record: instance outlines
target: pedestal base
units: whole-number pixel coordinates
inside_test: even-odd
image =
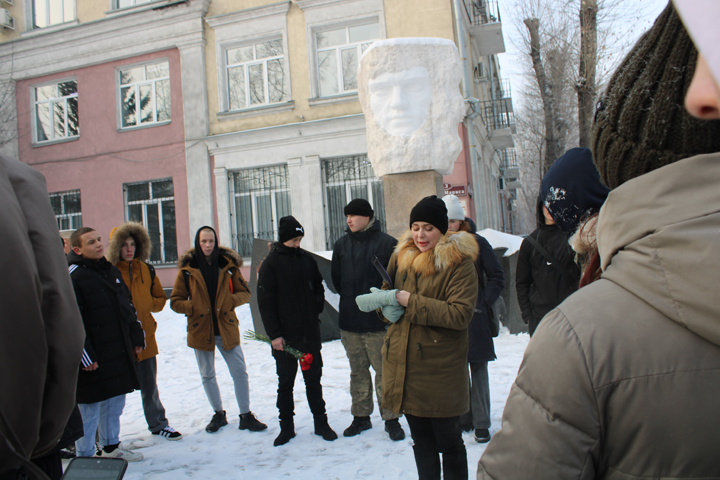
[[[382,178],[384,191],[385,211],[387,222],[387,233],[398,239],[408,229],[410,213],[413,207],[423,198],[430,195],[436,195],[441,199],[444,193],[443,178],[435,169],[425,171],[384,175]]]

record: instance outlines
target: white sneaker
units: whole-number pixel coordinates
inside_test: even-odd
[[[122,458],[129,462],[139,462],[144,458],[142,453],[130,451],[123,448],[121,442],[116,449],[111,452],[106,452],[103,448],[101,456],[104,457],[118,458]]]

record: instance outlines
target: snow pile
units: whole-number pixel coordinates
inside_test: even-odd
[[[213,413],[204,393],[193,350],[186,346],[186,321],[167,307],[155,316],[158,324],[157,340],[160,348],[158,359],[158,378],[160,397],[166,409],[170,425],[184,434],[183,440],[172,442],[150,434],[142,412],[140,392],[130,393],[121,421],[121,439],[125,445],[144,453],[145,460],[129,465],[125,479],[260,479],[265,480],[286,477],[296,480],[341,479],[415,479],[417,475],[407,423],[400,419],[408,438],[398,443],[388,438],[376,407],[372,416],[373,428],[356,437],[344,438],[341,433],[351,423],[348,361],[340,341],[325,343],[322,350],[324,365],[322,380],[330,424],[340,437],[335,442],[327,442],[313,434],[313,420],[305,399],[304,384],[299,373],[295,389],[295,420],[297,437],[282,447],[273,447],[272,442],[279,432],[276,405],[277,379],[274,362],[267,344],[243,340],[242,344],[250,378],[251,409],[269,428],[263,432],[238,431],[238,409],[230,376],[220,354],[216,352],[216,369],[225,409],[230,424],[213,435],[204,430]],[[502,411],[529,338],[526,334],[512,336],[504,327],[495,341],[498,360],[490,363],[493,433],[499,429]],[[472,477],[485,446],[476,443],[468,432],[464,437],[468,452],[469,469]],[[245,305],[237,309],[242,334],[253,327],[249,307]]]
[[[497,230],[487,228],[478,232],[477,233],[486,239],[494,249],[501,248],[505,248],[507,249],[503,256],[510,256],[519,250],[523,240],[522,237],[497,231]]]

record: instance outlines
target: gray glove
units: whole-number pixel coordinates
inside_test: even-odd
[[[392,306],[382,306],[382,313],[385,318],[392,323],[396,323],[404,313],[405,307],[400,306],[396,306],[390,305]]]
[[[385,306],[398,306],[396,296],[397,289],[389,290],[382,290],[372,286],[371,291],[372,293],[356,296],[356,302],[360,310],[364,312],[370,312]]]

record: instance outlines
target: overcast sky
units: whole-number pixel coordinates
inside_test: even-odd
[[[521,55],[527,55],[527,52],[520,52],[516,45],[520,45],[518,28],[526,29],[525,24],[514,25],[512,12],[510,11],[517,0],[499,0],[499,4],[503,23],[503,34],[507,53],[500,54],[499,59],[501,67],[501,76],[511,80],[513,97],[519,93],[522,82],[522,70]],[[628,49],[632,47],[639,36],[652,26],[654,21],[667,4],[669,0],[624,0],[619,8],[625,8],[629,10],[628,14],[620,17],[615,26],[618,36],[627,39]],[[619,55],[616,64],[626,54],[627,50]],[[569,2],[577,3],[577,0],[565,0]]]

